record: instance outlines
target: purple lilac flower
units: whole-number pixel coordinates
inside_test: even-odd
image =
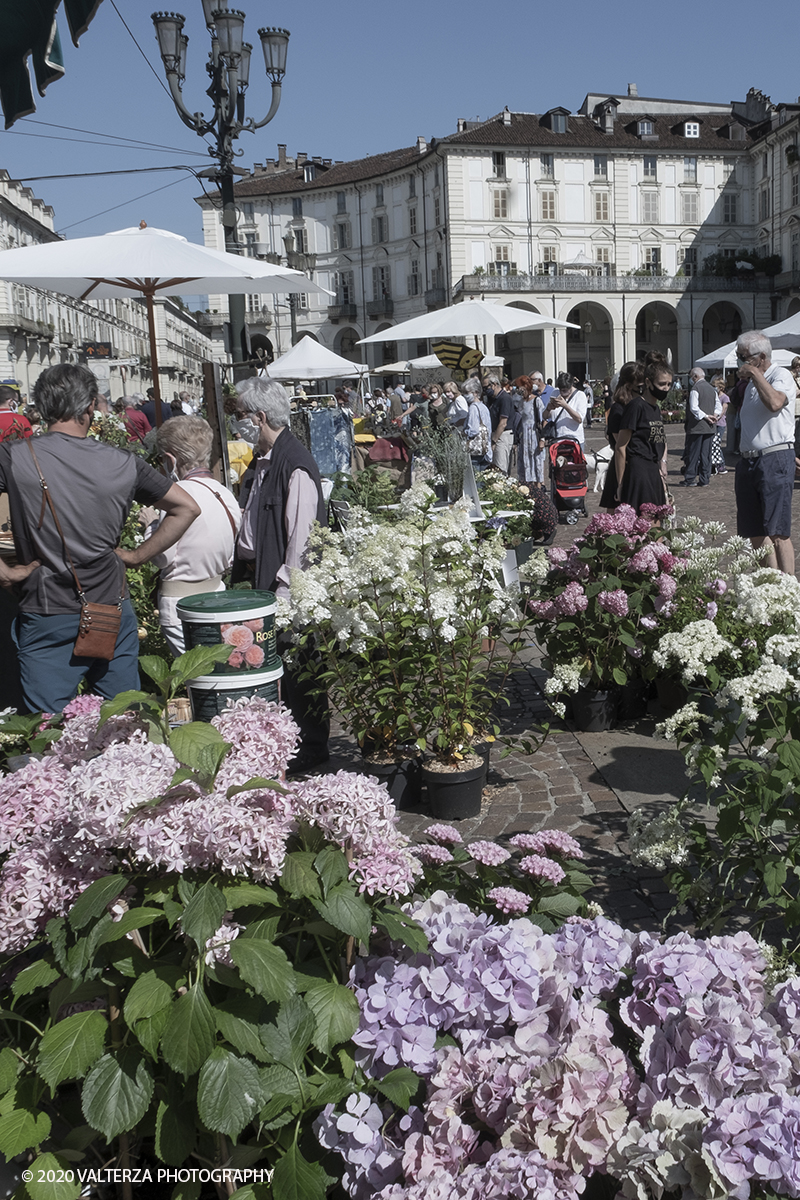
[[[427,827],[424,831],[426,835],[436,842],[444,844],[456,845],[461,844],[463,840],[461,834],[454,826],[442,823],[436,823]]]
[[[427,865],[443,865],[453,861],[453,855],[445,846],[437,845],[420,844],[416,846],[414,852],[421,862]]]
[[[565,873],[562,867],[554,861],[541,855],[533,854],[520,860],[519,869],[526,874],[554,885],[562,881],[565,877]]]
[[[721,597],[725,594],[728,588],[726,581],[721,578],[717,578],[707,586],[706,591],[713,596]]]
[[[584,855],[579,843],[570,835],[560,830],[542,830],[534,834],[516,834],[510,838],[510,844],[516,848],[533,853],[542,853],[550,850],[561,854],[566,857],[577,859],[582,859]]]
[[[736,997],[750,1013],[759,1011],[765,1000],[763,976],[766,963],[758,945],[748,933],[742,932],[732,936],[715,937],[706,940],[694,939],[687,933],[679,933],[662,943],[641,941],[633,978],[633,995],[621,1004],[623,1019],[642,1037],[647,1028],[663,1022],[670,1013],[677,1012],[688,996],[703,996],[709,992]]]
[[[712,601],[706,604],[705,611],[705,618],[710,621],[712,621],[716,618],[718,611],[718,606],[716,602]]]
[[[617,986],[632,960],[637,941],[637,936],[601,916],[590,920],[573,916],[552,936],[562,965],[572,986],[583,990],[585,994],[600,997],[610,994]]]
[[[769,1182],[769,1190],[781,1195],[800,1196],[800,1098],[760,1092],[735,1098],[725,1097],[713,1111],[710,1123],[703,1132],[703,1150],[730,1189],[732,1196],[749,1194],[752,1182]]]
[[[523,915],[529,910],[531,902],[530,896],[512,887],[496,887],[487,891],[487,897],[504,913],[508,915]]]
[[[568,584],[560,595],[555,599],[554,603],[557,614],[563,616],[573,616],[586,610],[588,606],[588,599],[583,589],[578,582],[574,581]]]
[[[498,844],[494,842],[484,840],[470,843],[466,848],[472,858],[483,865],[492,867],[501,865],[511,857],[510,852]]]
[[[652,631],[658,628],[659,623],[657,617],[650,615],[645,615],[640,620],[641,627],[648,631]]]
[[[641,1052],[641,1058],[652,1099],[669,1099],[683,1107],[697,1107],[713,1111],[723,1098],[762,1090],[785,1091],[791,1077],[791,1064],[784,1050],[775,1024],[763,1016],[748,1012],[737,997],[710,992],[704,996],[690,995],[676,1012],[670,1014],[660,1026],[646,1032]]]
[[[612,614],[622,618],[627,615],[629,610],[628,597],[624,589],[617,589],[613,591],[604,591],[599,593],[597,599],[598,605]]]

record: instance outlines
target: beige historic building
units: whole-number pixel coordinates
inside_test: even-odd
[[[716,103],[643,98],[631,84],[626,95],[588,94],[576,113],[560,107],[543,114],[502,112],[485,122],[459,121],[455,134],[348,163],[281,152],[238,184],[239,238],[247,252],[304,267],[336,296],[301,296],[295,304],[261,295],[247,299],[253,345],[278,355],[306,332],[347,358],[362,359],[357,340],[420,313],[471,296],[480,296],[575,322],[580,328],[565,334],[517,334],[485,349],[502,353],[513,375],[541,366],[548,375],[563,367],[602,378],[624,361],[653,348],[669,353],[679,371],[687,371],[697,358],[746,329],[780,319],[800,307],[800,160],[797,147],[800,105],[775,104],[753,89],[742,102]],[[427,352],[426,344],[369,346],[372,365]],[[206,244],[223,248],[223,231],[213,198],[201,198]],[[212,296],[207,322],[220,354],[226,313],[225,298]]]

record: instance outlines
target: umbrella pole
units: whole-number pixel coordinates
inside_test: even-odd
[[[156,428],[160,427],[163,422],[159,377],[154,310],[153,295],[152,291],[146,291],[145,296],[148,322],[150,345],[151,366],[153,378],[153,386],[156,421]]]

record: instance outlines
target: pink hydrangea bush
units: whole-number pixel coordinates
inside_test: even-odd
[[[597,513],[588,523],[584,534],[567,549],[553,546],[547,552],[549,567],[529,608],[552,668],[567,668],[588,686],[600,688],[622,683],[641,674],[643,652],[658,640],[658,613],[677,587],[676,577],[685,571],[688,559],[671,551],[670,532],[651,523],[669,514],[666,508],[654,509],[639,517],[631,507],[623,504],[613,514]]]
[[[227,794],[256,778],[281,779],[297,745],[298,730],[288,711],[260,698],[236,701],[212,722],[231,747],[209,792],[194,782],[170,783],[180,764],[166,745],[149,741],[140,720],[126,713],[99,725],[100,699],[82,696],[65,709],[63,735],[43,755],[16,772],[0,777],[0,855],[6,856],[0,872],[0,952],[24,949],[52,917],[65,915],[78,896],[93,880],[121,869],[176,873],[215,871],[268,883],[280,877],[289,841],[304,822],[336,845],[348,848],[351,875],[364,893],[400,897],[409,894],[420,868],[405,837],[397,831],[395,811],[383,786],[365,776],[343,773],[291,783],[282,791],[267,787]]]
[[[791,980],[770,993],[767,965],[758,945],[745,933],[702,940],[683,934],[667,939],[632,934],[605,918],[572,918],[550,935],[525,918],[498,925],[442,893],[408,906],[429,936],[428,954],[401,952],[357,962],[351,977],[363,1015],[355,1038],[360,1069],[378,1082],[400,1066],[415,1072],[421,1083],[406,1114],[378,1094],[324,1109],[315,1125],[321,1142],[345,1159],[344,1187],[353,1198],[392,1200],[577,1197],[594,1176],[612,1175],[623,1197],[636,1200],[672,1195],[683,1200],[745,1199],[757,1188],[792,1197],[800,1195],[800,982]]]
[[[434,822],[423,831],[432,842],[416,845],[415,853],[422,866],[422,880],[417,889],[424,896],[443,889],[476,911],[488,912],[496,919],[525,915],[533,917],[548,931],[554,929],[556,922],[551,914],[557,913],[559,918],[587,911],[582,895],[591,885],[592,879],[579,868],[583,853],[577,841],[560,830],[543,830],[535,834],[517,833],[504,844],[483,838],[466,843],[454,826]]]

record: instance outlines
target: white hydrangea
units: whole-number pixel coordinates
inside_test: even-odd
[[[689,849],[688,837],[681,819],[681,807],[673,807],[654,817],[640,808],[631,814],[628,824],[629,854],[633,865],[650,867],[660,872],[682,864],[688,859]]]
[[[544,693],[549,696],[556,696],[563,693],[573,693],[577,691],[580,685],[583,672],[583,664],[579,659],[573,661],[558,663],[553,666],[551,674],[544,684]]]
[[[788,631],[800,632],[800,581],[795,577],[773,568],[762,567],[749,574],[738,575],[733,582],[736,607],[734,615],[745,623],[781,627]]]
[[[752,674],[729,680],[721,692],[721,697],[728,698],[740,706],[743,718],[752,722],[757,721],[761,706],[760,701],[769,696],[780,696],[787,692],[796,694],[800,688],[800,681],[783,667],[775,663],[763,662]]]
[[[518,572],[520,580],[527,583],[539,584],[543,582],[547,576],[550,569],[550,564],[544,548],[539,546],[524,563],[519,565]]]
[[[703,1151],[703,1130],[708,1120],[707,1114],[698,1109],[675,1106],[671,1100],[656,1100],[647,1118],[633,1119],[621,1130],[613,1145],[607,1167],[620,1180],[622,1196],[629,1200],[651,1200],[668,1192],[719,1199],[729,1195],[729,1190]]]
[[[679,665],[684,682],[691,683],[697,679],[705,677],[708,664],[727,652],[734,658],[740,658],[740,651],[727,639],[722,636],[711,620],[699,620],[689,623],[682,631],[668,633],[662,636],[652,657],[657,666],[667,669],[673,665]]]
[[[690,701],[665,720],[657,724],[654,732],[656,737],[672,741],[687,737],[697,731],[702,721],[706,719],[701,712],[697,701]]]

